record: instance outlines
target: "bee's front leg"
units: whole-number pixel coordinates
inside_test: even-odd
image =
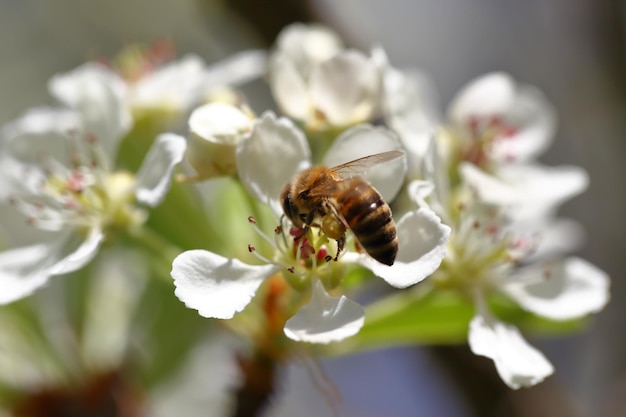
[[[344,235],[335,241],[337,241],[337,250],[335,258],[334,256],[334,261],[337,261],[339,256],[343,250],[345,245],[345,235]]]

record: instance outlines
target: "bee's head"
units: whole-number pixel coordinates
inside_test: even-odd
[[[296,227],[302,225],[299,215],[299,211],[297,207],[294,203],[291,197],[291,185],[287,184],[283,189],[281,193],[280,199],[283,211],[285,215]]]

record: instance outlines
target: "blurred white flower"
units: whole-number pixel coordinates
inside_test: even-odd
[[[270,57],[269,66],[269,83],[274,97],[280,109],[288,116],[304,123],[307,129],[318,130],[330,128],[344,128],[360,123],[370,121],[379,110],[382,90],[382,79],[380,70],[374,58],[355,50],[343,49],[340,41],[335,34],[328,29],[314,25],[293,24],[284,29],[278,37],[275,49]]]
[[[447,250],[447,255],[433,279],[444,287],[458,290],[475,303],[477,313],[470,325],[469,342],[473,352],[493,359],[503,381],[512,388],[531,386],[540,382],[554,371],[552,366],[543,355],[527,343],[515,327],[501,322],[489,311],[486,300],[494,292],[505,294],[522,308],[537,315],[554,320],[569,320],[578,318],[600,311],[609,300],[609,280],[605,273],[594,266],[578,258],[569,258],[551,261],[545,259],[545,255],[554,255],[552,245],[540,246],[541,237],[534,228],[512,226],[501,209],[485,205],[466,193],[445,217],[451,219],[452,233]],[[427,203],[426,199],[436,200],[437,196],[428,194],[428,189],[423,182],[417,181],[409,184],[409,192],[418,205],[428,204],[437,207],[447,207],[444,203],[434,201]],[[551,252],[539,255],[539,248]]]
[[[517,84],[509,75],[502,73],[489,73],[471,82],[458,92],[448,108],[448,120],[464,142],[462,146],[463,160],[470,162],[489,170],[491,164],[528,162],[546,150],[551,143],[556,123],[556,116],[554,110],[540,90],[530,86]]]
[[[181,160],[185,149],[185,139],[173,134],[163,134],[158,137],[137,174],[113,170],[118,140],[130,128],[120,84],[111,81],[110,74],[97,65],[87,65],[62,76],[54,77],[51,82],[52,90],[71,108],[67,109],[44,108],[34,109],[2,129],[0,141],[3,158],[10,160],[15,169],[9,172],[3,169],[4,182],[10,184],[10,201],[33,227],[50,232],[44,241],[28,246],[11,249],[0,253],[0,303],[8,303],[28,295],[47,282],[49,276],[64,274],[81,268],[94,257],[100,245],[110,233],[142,223],[145,219],[145,213],[135,205],[136,201],[151,206],[157,205],[168,191],[173,167]]]

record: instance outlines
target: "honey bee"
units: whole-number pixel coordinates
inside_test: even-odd
[[[319,227],[326,236],[337,241],[336,261],[344,247],[346,230],[351,230],[359,245],[373,258],[379,262],[391,266],[394,262],[398,249],[398,243],[396,227],[390,208],[378,191],[361,176],[370,168],[378,164],[403,157],[404,153],[400,151],[389,151],[360,158],[331,168],[323,166],[313,166],[296,175],[284,188],[281,194],[281,202],[285,216],[290,219],[295,227]]]

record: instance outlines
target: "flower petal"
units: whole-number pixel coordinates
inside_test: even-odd
[[[304,134],[287,118],[278,118],[271,112],[265,112],[255,123],[251,134],[243,138],[239,144],[237,151],[237,167],[240,179],[248,191],[257,199],[263,203],[273,205],[277,212],[281,212],[278,201],[283,188],[296,173],[307,167],[310,163],[310,150]]]
[[[263,76],[267,70],[267,52],[264,50],[247,50],[231,55],[227,58],[218,62],[209,65],[205,70],[202,91],[208,92],[220,87],[227,86],[239,85]]]
[[[514,389],[536,385],[554,372],[553,367],[543,354],[527,343],[517,328],[479,314],[474,317],[470,323],[468,341],[473,354],[484,356],[492,359],[501,378],[508,386]]]
[[[325,166],[336,166],[359,158],[386,151],[397,150],[403,151],[403,147],[397,135],[389,129],[362,124],[354,127],[341,134],[334,142],[326,154],[324,161]],[[407,168],[407,161],[405,157],[386,162],[370,168],[363,176],[378,190],[386,201],[391,202],[398,193],[405,179]]]
[[[526,199],[523,194],[513,186],[502,181],[501,179],[489,174],[478,167],[470,163],[464,162],[459,167],[459,173],[464,181],[478,196],[480,200],[489,204],[504,205],[519,204]]]
[[[292,62],[296,69],[302,76],[307,77],[312,67],[331,58],[339,52],[343,47],[342,41],[337,34],[330,29],[322,25],[316,24],[310,24],[294,23],[284,28],[277,37],[276,42],[276,54],[286,57]]]
[[[297,120],[307,120],[311,112],[309,96],[306,82],[302,75],[290,60],[281,55],[277,55],[271,59],[269,67],[269,85],[271,89],[273,97],[281,111],[285,114]]]
[[[382,79],[380,71],[375,61],[360,52],[352,50],[345,50],[312,69],[309,84],[311,98],[315,106],[315,110],[320,112],[329,123],[334,126],[348,126],[353,124],[370,120],[378,109],[380,104],[382,89]]]
[[[217,102],[213,102],[196,108],[192,113],[189,119],[189,130],[193,133],[206,140],[235,146],[238,143],[240,136],[250,130],[252,126],[252,120],[245,113],[235,106],[229,104]]]
[[[588,176],[582,168],[574,166],[544,167],[537,165],[516,165],[504,166],[496,170],[495,175],[488,174],[470,163],[463,163],[460,167],[460,173],[468,185],[474,189],[482,201],[490,204],[511,206],[510,214],[519,219],[540,217],[548,213],[562,203],[585,190],[588,184]]]
[[[46,284],[50,276],[41,264],[45,262],[50,255],[51,249],[50,244],[38,244],[0,252],[0,304],[7,304],[25,297],[29,295],[37,289]]]
[[[589,181],[588,176],[585,170],[576,166],[563,166],[547,167],[539,165],[522,164],[505,166],[497,170],[496,175],[506,183],[514,187],[519,194],[522,203],[514,213],[517,218],[537,217],[543,215],[568,200],[581,193],[587,188]]]
[[[357,261],[396,288],[405,288],[421,281],[430,275],[438,268],[446,254],[446,246],[450,236],[451,228],[442,223],[435,213],[425,207],[405,214],[398,222],[397,226],[399,249],[395,262],[392,266],[386,266],[365,255],[359,257]]]
[[[94,229],[86,238],[72,232],[60,234],[48,242],[8,250],[0,253],[0,304],[5,304],[16,301],[29,295],[37,289],[46,284],[51,276],[72,272],[82,267],[94,257],[103,238],[103,234],[98,229]]]
[[[343,295],[336,297],[329,296],[320,281],[317,281],[313,288],[312,295],[310,302],[304,306],[291,318],[286,322],[284,330],[286,336],[293,340],[314,343],[327,343],[342,340],[356,334],[363,327],[365,317],[363,308]]]
[[[538,315],[555,320],[565,320],[578,318],[601,310],[607,303],[609,299],[609,278],[606,273],[593,265],[577,257],[572,257],[560,262],[550,263],[524,268],[515,275],[500,283],[500,289],[518,303],[521,307]]]
[[[277,271],[277,267],[273,265],[255,266],[247,265],[236,259],[228,259],[216,254],[203,250],[190,250],[182,253],[174,259],[171,273],[176,287],[175,294],[187,307],[197,310],[201,316],[209,318],[229,319],[246,307],[265,278]]]
[[[67,155],[70,151],[68,133],[81,129],[81,122],[80,115],[74,110],[42,107],[31,109],[19,118],[4,126],[1,133],[2,151],[22,162],[40,165],[42,156],[50,157],[58,161],[63,161],[67,159]]]
[[[136,176],[137,186],[136,194],[139,202],[153,207],[160,203],[169,189],[171,182],[172,172],[174,168],[182,159],[184,155],[186,147],[186,142],[184,138],[178,135],[170,133],[166,133],[158,136],[150,150],[146,156]]]
[[[451,102],[448,112],[449,117],[456,125],[466,126],[469,121],[473,118],[480,117],[490,117],[496,115],[501,115],[509,111],[515,100],[515,85],[514,81],[508,74],[502,73],[489,73],[471,82],[458,92]]]
[[[496,140],[488,150],[490,157],[503,163],[527,161],[536,157],[547,149],[551,143],[556,127],[556,112],[540,90],[530,86],[518,86],[514,103],[507,113],[501,116],[515,128],[515,133],[503,140]]]
[[[419,165],[428,148],[432,136],[442,118],[440,114],[437,94],[433,82],[424,74],[416,70],[399,70],[389,65],[385,52],[380,48],[375,48],[372,52],[374,58],[383,69],[384,100],[383,107],[384,114],[387,124],[398,133],[408,153],[410,175],[417,175]]]
[[[50,267],[47,273],[53,275],[59,275],[69,273],[80,269],[92,260],[97,255],[99,248],[105,237],[103,231],[97,227],[93,227],[86,236],[70,231],[64,239],[58,239],[56,243],[56,249],[55,254],[59,260]]]
[[[126,102],[127,96],[126,84],[116,73],[101,64],[91,62],[86,63],[67,73],[56,75],[49,81],[49,89],[55,97],[71,108],[81,113],[85,130],[99,140],[109,156],[114,158],[119,140],[130,128],[133,120]]]
[[[145,109],[164,107],[179,112],[184,112],[198,100],[203,92],[202,88],[205,81],[205,66],[203,60],[195,55],[188,55],[179,60],[170,62],[137,82],[131,91],[130,100],[132,107]]]

